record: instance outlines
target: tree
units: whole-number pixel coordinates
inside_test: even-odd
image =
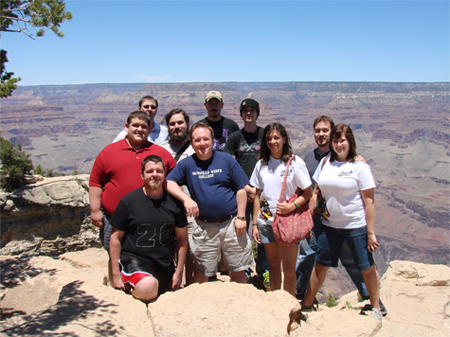
[[[0,136],[0,159],[2,165],[0,169],[0,185],[4,190],[10,191],[24,185],[24,176],[31,173],[29,172],[34,169],[31,159],[29,159],[30,155],[22,151],[20,144],[16,146],[11,142]]]
[[[0,7],[1,11],[0,20],[0,31],[5,32],[14,32],[23,33],[31,38],[44,36],[46,27],[51,30],[59,37],[63,37],[64,33],[59,30],[61,23],[72,19],[72,13],[65,11],[66,6],[64,0],[0,0]],[[12,77],[14,72],[7,72],[5,65],[8,61],[5,50],[1,49],[0,98],[9,97],[13,90],[17,88],[17,82],[22,79],[19,77]],[[33,28],[33,32],[29,31]]]

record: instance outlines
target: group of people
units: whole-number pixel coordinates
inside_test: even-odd
[[[187,285],[196,282],[202,283],[214,278],[219,270],[229,273],[231,281],[246,283],[254,260],[251,237],[257,243],[256,271],[262,283],[272,290],[284,289],[301,300],[302,310],[314,310],[316,294],[323,282],[329,267],[337,267],[338,259],[342,261],[364,299],[370,298],[372,316],[380,320],[386,312],[379,298],[379,278],[372,255],[379,247],[375,234],[374,190],[375,184],[370,168],[356,152],[355,140],[350,127],[342,124],[335,126],[330,117],[322,116],[314,120],[314,133],[318,148],[307,153],[304,160],[293,154],[288,132],[279,122],[269,123],[264,129],[257,125],[261,105],[251,97],[241,101],[240,114],[245,126],[241,130],[236,122],[221,115],[224,102],[221,92],[211,91],[206,94],[204,105],[208,113],[207,117],[190,126],[189,116],[181,109],[173,109],[163,118],[166,126],[155,123],[158,103],[154,97],[146,96],[140,100],[138,109],[128,116],[124,130],[96,158],[91,174],[89,191],[92,223],[101,229],[102,242],[109,255],[109,279],[113,287],[124,291],[145,302],[152,301],[165,291],[178,289],[181,285],[184,270]],[[308,203],[313,214],[319,189],[326,200],[329,217],[315,214],[313,236],[293,245],[286,245],[275,241],[272,225],[274,214],[287,214]],[[286,183],[285,200],[289,199],[299,187],[302,191],[292,203],[278,200],[287,164],[291,158]]]

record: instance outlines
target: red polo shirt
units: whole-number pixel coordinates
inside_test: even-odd
[[[149,155],[156,155],[162,158],[165,164],[167,174],[175,167],[176,163],[171,154],[163,148],[153,143],[147,141],[145,145],[140,149],[136,150],[129,146],[125,139],[124,139],[107,146],[100,152],[95,161],[90,176],[89,186],[100,187],[103,189],[101,204],[103,209],[110,215],[112,215],[119,201],[127,194],[143,185],[143,180],[141,176],[141,162]]]

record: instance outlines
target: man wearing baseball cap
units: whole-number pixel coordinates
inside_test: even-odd
[[[225,146],[228,138],[232,133],[239,130],[238,124],[234,121],[221,115],[221,111],[224,105],[223,98],[219,91],[211,91],[206,94],[205,101],[204,105],[209,115],[203,119],[199,121],[209,126],[213,129],[214,133],[214,138],[213,151],[224,151]]]
[[[244,122],[244,127],[230,135],[225,146],[224,152],[231,154],[238,162],[243,169],[249,179],[257,162],[257,156],[261,147],[261,141],[263,134],[263,128],[257,125],[257,120],[260,114],[260,109],[259,102],[252,98],[246,98],[241,102],[240,109],[240,115]],[[256,271],[260,281],[266,289],[270,288],[268,268],[268,258],[262,243],[258,248]],[[246,185],[247,199],[246,215],[247,223],[247,228],[249,227],[250,215],[253,210],[253,204],[256,191],[254,187]]]

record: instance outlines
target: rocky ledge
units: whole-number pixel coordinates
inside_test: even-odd
[[[298,309],[299,305],[295,299],[284,291],[265,292],[247,284],[237,284],[222,277],[219,281],[192,285],[174,292],[167,293],[147,306],[131,296],[105,285],[105,276],[107,272],[107,253],[98,247],[82,251],[66,253],[57,258],[25,255],[11,257],[1,256],[2,280],[0,336],[38,336],[42,335],[65,336],[230,336],[288,336],[289,314],[292,309]],[[428,265],[405,261],[392,261],[381,282],[381,293],[389,314],[380,322],[371,317],[360,313],[366,302],[358,302],[356,292],[348,294],[338,300],[338,305],[332,308],[321,306],[304,320],[292,325],[291,336],[375,336],[379,337],[396,336],[448,336],[450,332],[450,267],[442,265]]]

